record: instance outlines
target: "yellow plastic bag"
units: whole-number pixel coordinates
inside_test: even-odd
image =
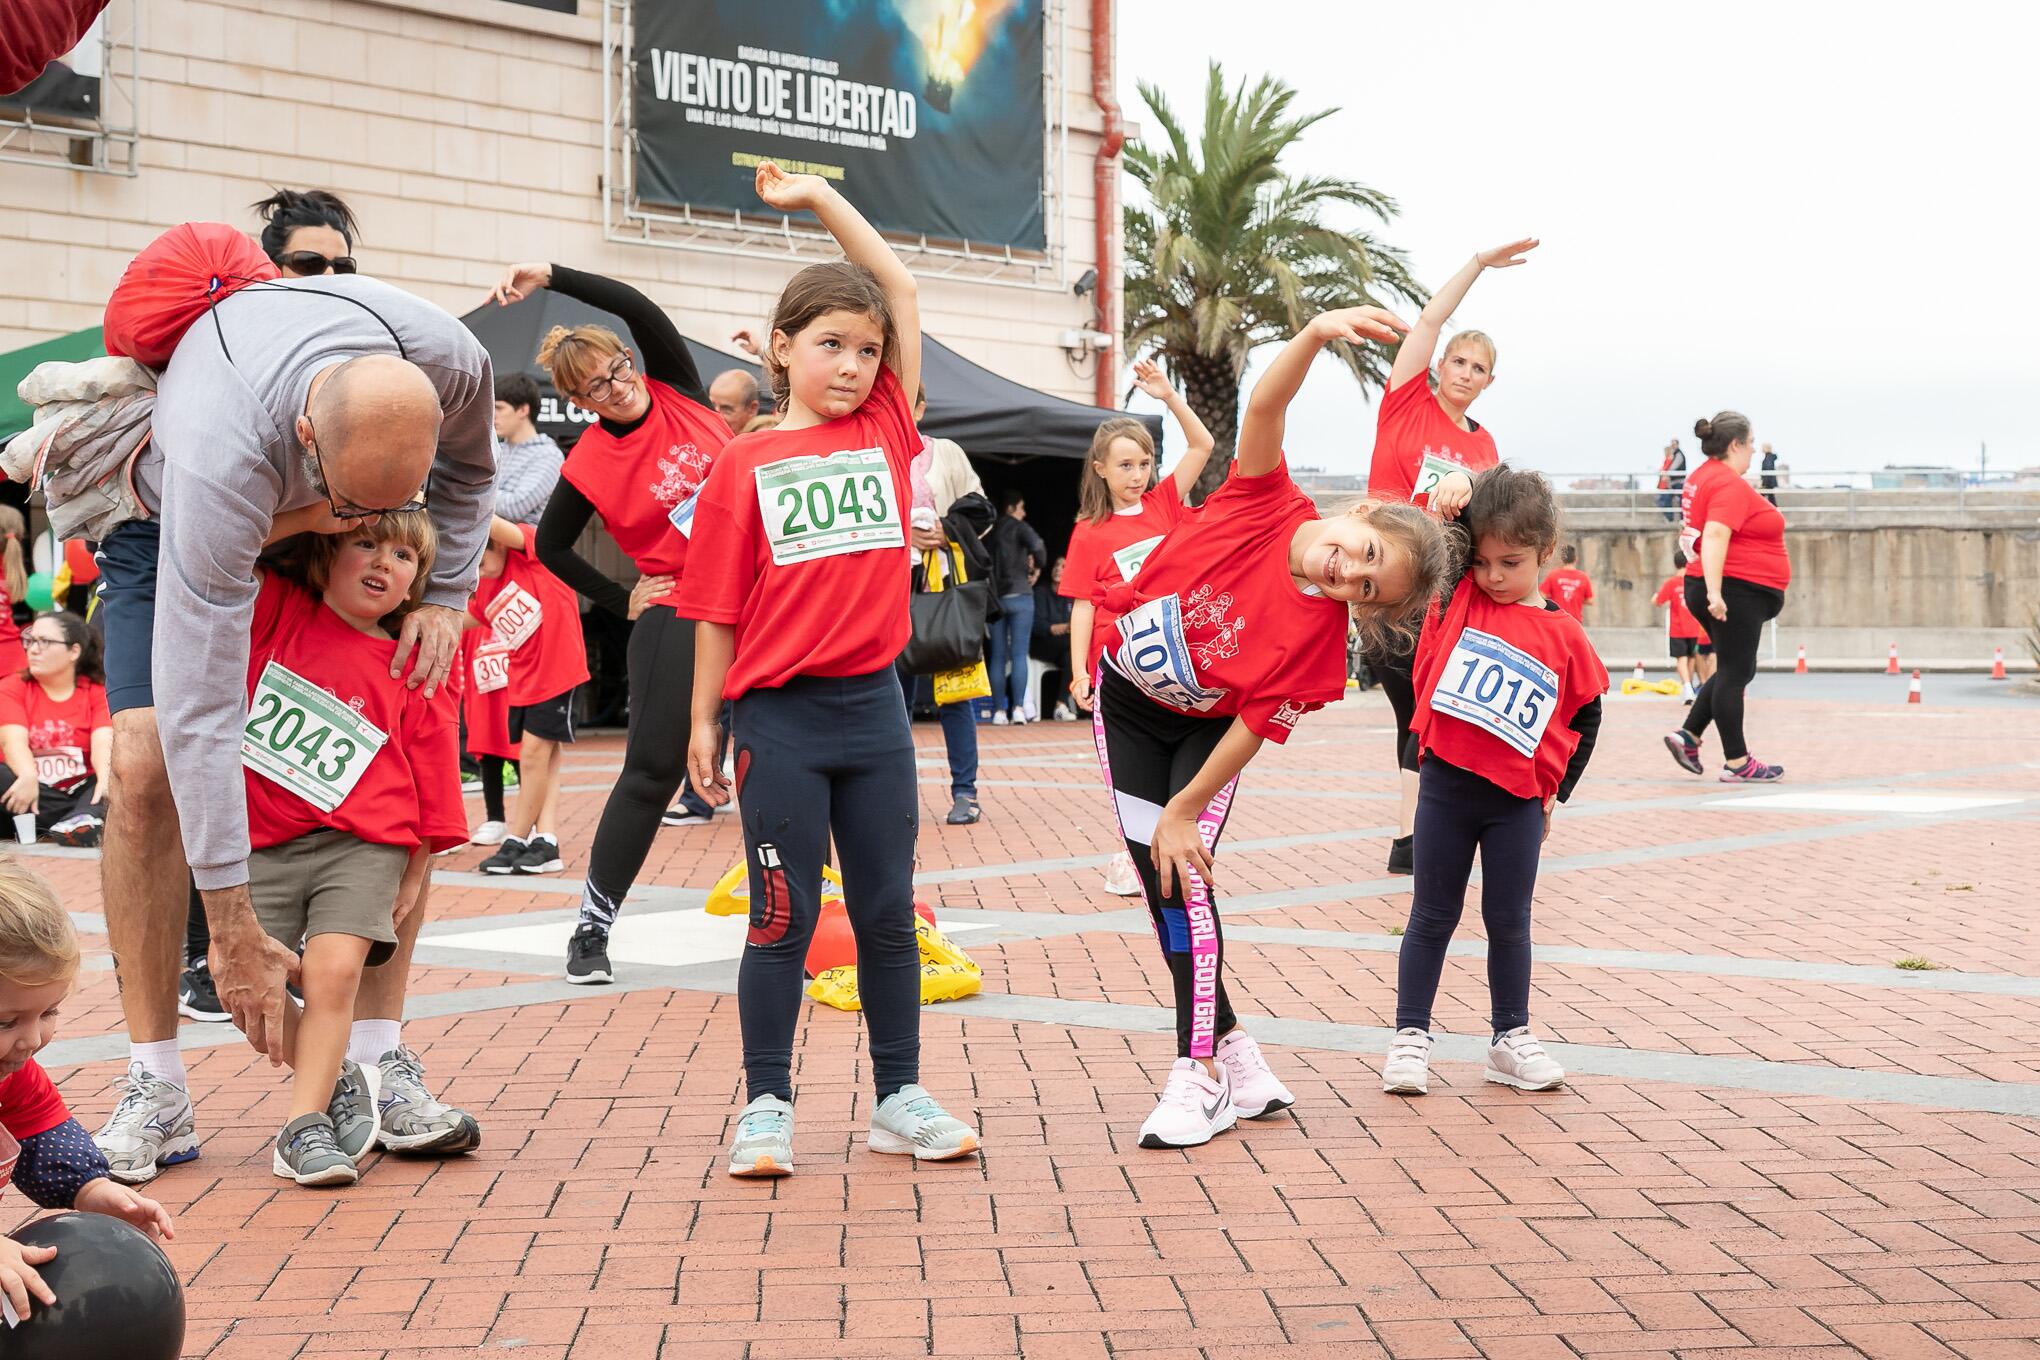
[[[1667,696],[1677,696],[1681,690],[1680,682],[1672,678],[1656,681],[1638,680],[1632,677],[1623,680],[1620,692],[1625,696],[1642,693],[1652,693]]]
[[[936,927],[917,917],[916,929],[921,961],[920,1002],[925,1005],[974,995],[982,989],[981,969]],[[827,970],[816,976],[804,989],[810,998],[840,1010],[857,1012],[861,1007],[854,964]]]
[[[936,673],[933,677],[934,702],[940,706],[987,697],[992,693],[987,665],[980,659],[963,667]]]
[[[749,915],[747,863],[740,859],[715,885],[704,908],[707,913],[720,916]],[[831,865],[824,864],[822,871],[825,885],[821,900],[822,904],[842,901],[842,880],[839,872]]]

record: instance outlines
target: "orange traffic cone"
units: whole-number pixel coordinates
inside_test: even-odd
[[[1640,659],[1636,664],[1634,669],[1633,678],[1637,681],[1641,682],[1646,680],[1646,676],[1645,665]]]
[[[1994,660],[1990,679],[2000,681],[2007,679],[2002,647],[1997,647],[1994,653]]]
[[[1886,673],[1892,675],[1900,674],[1898,646],[1895,640],[1890,647],[1887,664]]]
[[[1808,669],[1805,645],[1799,645],[1797,652],[1797,657],[1795,665],[1795,673],[1803,675],[1808,673]]]
[[[1917,670],[1912,672],[1908,691],[1907,704],[1916,705],[1923,703],[1922,692],[1921,673]]]

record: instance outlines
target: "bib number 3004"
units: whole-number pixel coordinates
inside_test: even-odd
[[[820,457],[802,456],[760,466],[755,474],[762,517],[774,564],[784,566],[838,555],[905,546],[904,520],[894,492],[892,472],[882,449],[872,448]]]
[[[1471,628],[1464,630],[1449,657],[1431,700],[1432,708],[1483,728],[1528,758],[1537,750],[1557,700],[1558,675],[1534,656],[1490,634]]]
[[[333,695],[271,660],[266,666],[253,695],[240,749],[244,766],[291,791],[325,812],[333,812],[354,788],[388,736]]]

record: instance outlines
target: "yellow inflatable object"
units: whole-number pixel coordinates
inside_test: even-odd
[[[1620,693],[1625,696],[1642,693],[1653,693],[1670,697],[1675,697],[1680,693],[1681,687],[1678,680],[1670,678],[1658,681],[1641,681],[1632,677],[1622,681]]]
[[[924,1005],[966,997],[981,991],[981,969],[938,929],[926,921],[917,919],[916,929],[921,959],[921,1001]],[[806,994],[815,1000],[843,1011],[860,1011],[855,965],[825,970],[807,985]]]
[[[747,868],[746,862],[739,860],[715,885],[704,908],[707,913],[721,916],[749,914]],[[824,883],[832,886],[825,888],[821,901],[823,905],[843,900],[841,875],[833,866],[823,865]]]

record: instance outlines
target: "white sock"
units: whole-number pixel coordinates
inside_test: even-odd
[[[130,1043],[130,1060],[141,1064],[150,1075],[188,1090],[188,1078],[177,1040],[173,1039],[148,1043]]]
[[[372,1067],[386,1054],[401,1047],[400,1021],[386,1019],[355,1020],[350,1027],[347,1057],[359,1065]]]

